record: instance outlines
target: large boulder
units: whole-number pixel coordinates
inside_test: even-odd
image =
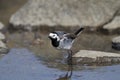
[[[120,16],[116,16],[111,22],[103,27],[105,29],[110,30],[108,31],[120,28]]]
[[[110,22],[103,27],[103,28],[108,30],[109,32],[113,30],[117,31],[116,32],[116,33],[120,33],[120,6],[119,8],[116,15],[114,15],[114,16]]]
[[[120,54],[116,53],[105,52],[99,51],[85,50],[81,50],[78,52],[74,55],[73,54],[73,59],[74,59],[76,63],[85,64],[96,64],[100,65],[107,64],[111,64],[120,63]]]
[[[24,6],[11,16],[10,20],[9,22],[15,26],[19,26],[16,28],[24,28],[24,26],[28,27],[35,26],[45,25],[50,26],[58,26],[56,25],[65,26],[82,26],[80,25],[88,26],[92,26],[94,27],[99,26],[104,24],[113,18],[113,16],[116,12],[118,9],[120,4],[120,0],[28,0],[28,1]]]
[[[0,54],[3,54],[8,52],[9,50],[5,43],[2,41],[5,40],[5,35],[0,32]],[[4,27],[4,23],[3,25],[0,21],[0,29],[1,31]]]

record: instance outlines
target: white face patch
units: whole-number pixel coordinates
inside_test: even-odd
[[[50,37],[54,39],[57,39],[58,42],[60,39],[58,35],[54,33],[50,33],[49,36]]]

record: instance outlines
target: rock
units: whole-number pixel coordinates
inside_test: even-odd
[[[3,25],[0,21],[0,30],[3,29],[4,25],[4,23]]]
[[[29,26],[30,27],[43,25],[52,26],[59,26],[57,25],[66,26],[82,26],[80,25],[87,26],[91,26],[96,27],[101,25],[107,22],[112,18],[116,11],[119,7],[120,3],[120,0],[86,0],[88,1],[82,0],[29,0],[22,8],[12,15],[9,22],[15,26],[19,26],[15,28],[25,28],[25,26]]]
[[[120,28],[120,16],[116,16],[112,21],[113,22],[111,22],[103,27],[103,28],[108,30],[112,30]]]
[[[113,38],[112,41],[114,43],[120,43],[120,36]]]
[[[120,50],[120,36],[113,38],[112,41],[112,48],[117,49],[115,50]]]
[[[109,64],[120,63],[120,54],[116,53],[103,52],[99,51],[84,50],[83,50],[81,50],[74,55],[73,56],[73,60],[74,58],[75,62],[82,64],[93,64],[93,63],[102,65],[103,64]]]
[[[2,40],[5,40],[5,35],[0,32],[0,54],[7,53],[8,52],[8,48],[5,43],[4,44]],[[0,29],[1,31],[4,27],[4,23],[3,25],[0,21]]]
[[[120,54],[114,53],[104,52],[98,51],[84,50],[80,50],[80,51],[76,53],[73,57],[85,57],[97,59],[95,58],[99,57],[120,57]]]
[[[5,35],[0,32],[0,40],[4,40],[5,39]]]
[[[6,44],[1,41],[0,42],[0,54],[3,54],[8,53],[9,49],[8,51],[8,47],[6,47]]]
[[[0,49],[1,47],[6,48],[6,46],[1,40],[0,43]]]

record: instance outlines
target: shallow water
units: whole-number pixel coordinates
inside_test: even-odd
[[[41,35],[42,39],[46,41],[41,45],[31,45],[31,43],[33,40],[33,33],[25,33],[23,36],[22,34],[17,32],[18,33],[9,34],[11,33],[6,34],[7,41],[8,47],[12,48],[11,49],[9,53],[1,58],[0,56],[0,80],[120,80],[120,75],[119,77],[120,71],[120,65],[106,66],[84,66],[74,65],[72,70],[73,74],[72,74],[71,78],[67,77],[66,74],[68,72],[68,68],[70,68],[65,64],[63,64],[59,62],[61,60],[60,55],[57,54],[60,53],[60,52],[54,49],[50,45],[50,43],[47,38],[47,35]],[[93,34],[92,35],[92,36],[88,34],[86,35],[81,35],[81,37],[77,39],[81,41],[77,43],[76,42],[74,49],[75,51],[79,51],[77,50],[81,49],[98,50],[103,51],[118,52],[111,49],[111,41],[112,36],[110,37],[106,35],[104,36]],[[2,0],[1,4],[3,4],[0,11],[1,17],[1,21],[5,22],[3,23],[8,23],[9,18],[13,12],[15,12],[21,4],[22,4],[27,0],[12,0],[12,3],[7,2],[5,1],[7,0]],[[20,1],[19,4],[15,5],[12,4],[17,3],[14,1]],[[71,72],[70,70],[69,73]],[[14,5],[14,9],[13,7]]]
[[[73,74],[72,74],[71,78],[67,78],[66,75],[67,71],[68,72],[67,68],[69,67],[65,66],[63,66],[67,69],[60,70],[62,69],[55,67],[57,68],[49,67],[47,66],[49,65],[44,64],[44,62],[37,58],[34,54],[34,53],[27,49],[23,48],[12,48],[9,53],[1,58],[0,61],[0,80],[120,80],[120,75],[119,77],[120,71],[120,65],[108,66],[104,66],[91,68],[87,66],[78,66],[82,68],[75,69],[76,66],[73,65],[73,71],[72,69]],[[52,63],[55,64],[57,63]],[[60,64],[63,65],[65,64]],[[70,74],[70,71],[69,72]]]
[[[120,80],[120,75],[119,77],[120,72],[119,67],[120,69],[120,65],[103,66],[99,66],[93,65],[94,66],[78,65],[69,66],[62,60],[64,59],[62,53],[51,46],[50,41],[48,38],[48,33],[39,33],[41,42],[36,44],[35,41],[33,32],[16,32],[12,33],[6,33],[7,43],[8,47],[11,48],[9,53],[1,58],[0,59],[0,80]],[[81,49],[96,50],[112,52],[118,52],[112,49],[111,50],[110,39],[111,37],[112,39],[112,36],[92,34],[92,36],[91,38],[91,34],[83,34],[78,38],[73,46],[73,51],[77,51]],[[67,75],[68,72],[68,77]],[[94,39],[94,43],[93,41]]]

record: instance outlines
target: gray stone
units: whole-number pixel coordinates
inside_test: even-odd
[[[5,39],[5,35],[0,32],[0,40],[4,40]]]
[[[14,26],[20,26],[17,28],[19,28],[25,26],[30,26],[28,27],[35,26],[43,25],[54,26],[60,25],[63,26],[82,26],[80,25],[87,26],[91,26],[96,27],[105,23],[111,19],[115,13],[117,9],[118,9],[120,4],[120,0],[29,0],[22,8],[12,15],[9,22],[14,25]],[[21,26],[18,25],[23,25]]]
[[[81,50],[74,55],[73,56],[74,59],[75,57],[74,61],[76,58],[76,61],[74,62],[86,64],[97,63],[98,64],[99,63],[103,64],[102,63],[106,64],[111,63],[111,64],[116,63],[120,63],[120,54],[116,53],[105,52],[97,51],[85,50]]]
[[[113,43],[120,43],[120,36],[118,36],[114,38],[112,40]]]
[[[120,16],[117,16],[112,20],[113,21],[103,27],[105,29],[111,30],[115,29],[120,28]]]
[[[0,54],[3,54],[8,52],[8,48],[5,43],[4,44],[2,40],[5,40],[5,35],[0,32]],[[4,28],[4,23],[3,25],[0,21],[0,30]]]
[[[4,44],[1,40],[0,42],[0,54],[3,54],[8,53],[9,50],[5,43]]]
[[[0,30],[3,29],[4,25],[4,24],[0,22]]]
[[[3,48],[7,48],[5,44],[1,41],[0,42],[0,48],[3,47]]]

